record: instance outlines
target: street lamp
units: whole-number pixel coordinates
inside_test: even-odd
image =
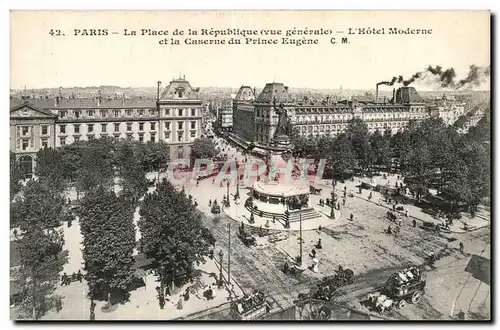
[[[228,179],[227,184],[227,207],[230,207],[230,199],[229,188],[230,184]]]
[[[223,285],[223,275],[222,271],[223,265],[223,254],[222,248],[219,253],[220,261],[220,270],[219,283],[219,287],[220,289]]]
[[[334,210],[335,204],[335,189],[336,183],[334,179],[332,179],[332,185],[331,202],[331,213],[330,217],[333,219],[335,219],[335,214]]]

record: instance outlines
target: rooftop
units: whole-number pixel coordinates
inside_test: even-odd
[[[179,78],[172,80],[169,84],[164,90],[160,98],[162,100],[198,100],[199,98],[197,93],[199,89],[193,89],[189,82],[187,80]]]
[[[294,101],[288,92],[288,87],[280,83],[272,82],[274,83],[267,83],[257,99],[258,102],[271,103],[275,101],[278,103],[293,103]]]
[[[255,96],[254,92],[250,86],[241,86],[237,94],[235,95],[234,100],[241,101],[253,101],[255,100]]]
[[[10,108],[13,108],[27,102],[40,109],[54,109],[77,108],[125,108],[134,108],[147,107],[149,108],[156,107],[156,100],[152,99],[141,99],[139,98],[135,99],[113,98],[99,98],[29,98],[28,99],[14,98],[10,98]]]

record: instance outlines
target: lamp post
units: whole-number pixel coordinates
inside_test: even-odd
[[[227,281],[228,287],[229,289],[230,281],[230,275],[231,257],[230,259],[231,251],[231,222],[229,222],[229,226],[228,241],[229,241],[228,246],[228,277]]]
[[[236,198],[239,198],[239,175],[237,171],[237,179],[236,177],[237,181],[237,184],[236,189],[237,187],[236,192]]]
[[[334,210],[335,206],[335,189],[336,183],[334,179],[332,179],[332,185],[331,202],[331,213],[330,217],[333,219],[335,219],[335,214]]]
[[[229,188],[230,184],[228,179],[227,184],[227,207],[230,207],[230,199]]]
[[[300,203],[299,210],[299,233],[300,231],[299,237],[300,235],[299,240],[300,253],[299,258],[299,267],[302,268],[303,252],[303,247],[302,240],[303,242],[302,235],[302,215],[301,208],[302,210],[302,206]]]
[[[223,254],[222,248],[219,253],[220,261],[220,269],[219,284],[219,288],[223,286],[223,275],[222,271],[223,265]]]

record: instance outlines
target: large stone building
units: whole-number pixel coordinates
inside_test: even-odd
[[[253,143],[257,148],[269,150],[274,148],[273,139],[278,119],[275,109],[280,106],[285,109],[292,123],[299,131],[301,135],[319,137],[324,135],[333,136],[345,131],[350,120],[354,118],[359,118],[365,121],[370,132],[378,130],[383,134],[388,128],[393,133],[405,128],[411,120],[422,120],[429,116],[428,108],[421,97],[413,87],[403,87],[393,91],[393,99],[387,103],[351,101],[336,102],[328,98],[320,102],[305,98],[295,101],[289,93],[288,88],[281,83],[268,83],[256,99],[252,89],[247,86],[241,86],[233,106],[233,133],[229,137],[245,147]]]
[[[233,98],[227,99],[222,100],[218,106],[217,111],[217,120],[216,118],[217,129],[221,132],[231,132],[233,127]]]
[[[434,104],[429,107],[431,116],[441,118],[446,125],[453,125],[460,117],[464,115],[466,110],[466,103],[444,96],[440,100],[435,100]]]
[[[117,139],[129,139],[143,142],[152,141],[164,141],[170,145],[170,159],[189,158],[191,143],[201,135],[202,102],[199,98],[196,90],[185,79],[177,79],[170,82],[156,100],[97,97],[91,99],[67,98],[61,96],[53,97],[11,99],[10,122],[10,150],[15,152],[24,173],[33,172],[36,154],[42,147],[59,147],[81,140],[86,140],[107,136]]]

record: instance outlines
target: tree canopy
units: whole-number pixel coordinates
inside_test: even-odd
[[[160,282],[164,285],[175,280],[176,274],[183,273],[189,274],[197,263],[203,262],[205,257],[209,252],[209,245],[214,244],[214,238],[206,228],[202,226],[201,216],[184,192],[176,190],[172,184],[165,180],[157,187],[155,192],[147,194],[144,199],[140,212],[141,219],[137,222],[141,232],[141,247],[147,257],[153,260],[152,266],[156,269]]]
[[[83,257],[85,264],[85,277],[88,282],[91,299],[109,299],[110,303],[122,303],[128,300],[130,286],[133,280],[134,270],[134,260],[132,256],[135,245],[135,227],[133,223],[134,206],[125,200],[118,197],[111,191],[102,186],[98,186],[88,192],[81,201],[79,211],[80,227],[83,238]]]

